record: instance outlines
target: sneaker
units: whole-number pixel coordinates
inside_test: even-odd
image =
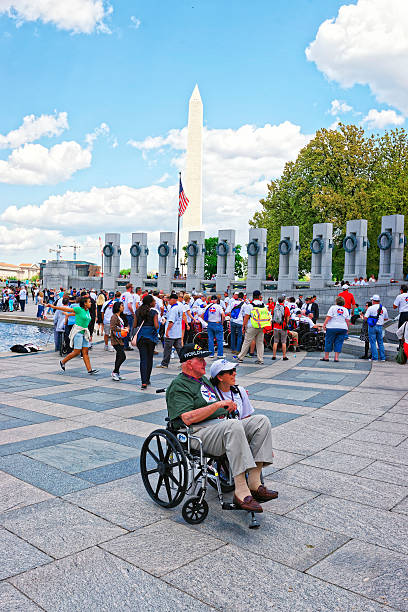
[[[256,359],[255,364],[264,365],[264,362],[259,360],[257,360]]]
[[[382,359],[379,361],[384,362],[386,361],[386,359]]]
[[[210,359],[214,359],[217,357],[214,355],[210,355],[209,357]]]
[[[284,358],[283,356],[283,360],[285,361],[289,360],[289,358],[285,356]]]
[[[62,361],[59,361],[59,364],[62,370],[65,372],[65,363],[64,365]]]
[[[114,350],[113,346],[109,346],[108,349],[109,352],[114,352]]]
[[[165,365],[161,364],[155,367],[159,368],[168,369],[168,365]]]
[[[254,358],[254,355],[249,353],[245,356],[248,358]]]
[[[107,345],[105,345],[104,348],[105,351],[109,351],[109,346]]]
[[[113,380],[116,381],[120,381],[120,376],[116,373],[112,372],[111,375]]]
[[[97,373],[98,371],[99,373],[99,369],[90,369],[92,370],[88,371],[88,374],[92,375]]]
[[[124,376],[119,375],[119,379],[122,380],[126,380],[126,377],[122,377]]]
[[[272,358],[272,360],[276,360],[276,356],[272,356],[271,360]]]

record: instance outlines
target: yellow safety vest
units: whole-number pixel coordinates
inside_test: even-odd
[[[251,311],[250,318],[251,323],[254,328],[263,328],[271,325],[271,319],[269,311],[265,306],[260,307],[258,306],[254,306]]]

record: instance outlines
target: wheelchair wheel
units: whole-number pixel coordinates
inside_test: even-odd
[[[233,492],[235,488],[235,484],[229,481],[230,468],[228,460],[226,457],[222,457],[218,459],[210,459],[208,462],[209,467],[212,467],[218,472],[220,481],[220,486],[223,493],[228,493]],[[217,486],[215,478],[214,479],[209,472],[208,477],[208,482],[213,488],[217,490]]]
[[[318,350],[317,347],[317,334],[313,332],[308,332],[306,333],[305,333],[302,340],[306,351],[309,352]]]
[[[185,453],[177,438],[170,432],[163,430],[154,430],[146,439],[142,447],[140,458],[141,474],[144,485],[149,496],[159,505],[168,508],[172,508],[178,505],[184,498],[188,482],[188,468]]]
[[[187,523],[195,525],[200,523],[204,521],[208,514],[209,508],[207,503],[204,498],[200,503],[200,497],[192,497],[185,502],[182,508],[182,515],[184,519]]]

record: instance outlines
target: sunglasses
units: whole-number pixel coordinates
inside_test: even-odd
[[[226,370],[218,373],[218,375],[230,374],[228,375],[236,374],[236,368],[233,369],[229,370]]]

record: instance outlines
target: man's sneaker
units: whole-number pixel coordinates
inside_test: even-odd
[[[285,356],[284,358],[283,356],[283,360],[285,361],[289,359],[289,358]]]
[[[108,345],[104,345],[104,349],[105,351],[109,351],[109,346]]]
[[[272,358],[272,360],[276,360],[276,356],[272,356],[271,360]]]
[[[159,368],[168,369],[168,365],[165,365],[161,364],[155,367]]]
[[[119,374],[119,379],[122,380],[126,380],[126,378],[120,375]]]
[[[248,358],[254,358],[254,355],[249,353],[245,356]]]
[[[65,364],[61,361],[60,360],[59,364],[62,370],[65,372]]]
[[[255,362],[255,364],[264,365],[264,362],[257,359]]]
[[[216,355],[210,355],[209,358],[211,359],[215,359],[216,357]]]
[[[97,373],[98,371],[99,373],[99,369],[92,369],[88,371],[88,374],[92,375]]]
[[[111,376],[114,381],[120,381],[120,376],[116,373],[112,372]]]
[[[110,351],[108,352],[114,352],[114,350],[113,346],[109,346],[108,350]]]

